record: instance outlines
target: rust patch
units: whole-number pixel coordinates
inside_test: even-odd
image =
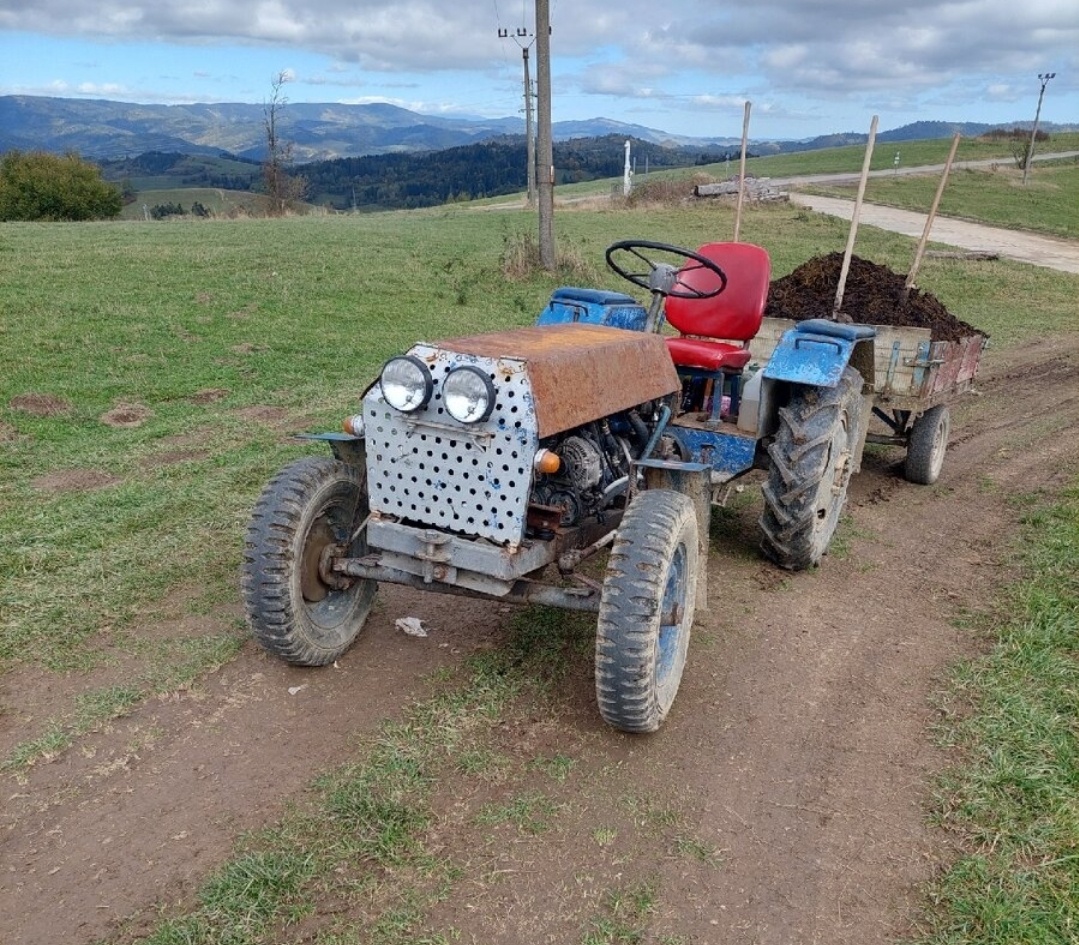
[[[678,377],[663,339],[658,335],[587,324],[571,324],[524,328],[445,340],[438,345],[446,350],[486,357],[520,360],[525,364],[534,395],[534,407],[541,438],[673,393],[679,389]]]

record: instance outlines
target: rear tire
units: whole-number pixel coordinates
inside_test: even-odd
[[[946,405],[941,404],[931,408],[914,421],[908,438],[906,459],[904,465],[904,478],[913,483],[930,485],[936,482],[939,477],[947,448],[950,426],[950,411]]]
[[[610,553],[602,590],[597,628],[595,682],[600,713],[607,723],[624,732],[643,733],[656,731],[665,719],[677,693],[684,668],[694,614],[699,558],[697,522],[693,503],[687,496],[668,490],[650,490],[637,495],[624,516]],[[664,614],[674,618],[663,624]]]
[[[763,551],[778,565],[789,570],[803,570],[818,564],[832,540],[845,501],[855,459],[854,452],[861,437],[861,377],[855,369],[847,368],[835,388],[797,387],[788,406],[779,409],[779,429],[768,449],[771,460],[767,482],[762,486],[766,506],[760,519]]]
[[[248,621],[257,642],[266,650],[292,664],[306,666],[326,665],[343,654],[361,631],[372,606],[378,583],[328,575],[321,566],[323,555],[342,553],[355,558],[367,553],[364,535],[351,539],[368,514],[366,468],[324,457],[307,457],[286,467],[267,485],[255,507],[245,541],[242,589]]]

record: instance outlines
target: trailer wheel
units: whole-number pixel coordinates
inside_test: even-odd
[[[698,568],[698,529],[693,503],[687,496],[668,490],[649,490],[638,494],[625,513],[610,553],[602,589],[597,629],[595,681],[600,712],[605,721],[621,731],[640,733],[656,731],[667,716],[678,690],[684,668],[694,614]]]
[[[331,663],[347,650],[364,626],[377,588],[376,582],[333,575],[325,571],[325,559],[335,552],[357,557],[367,552],[364,535],[353,537],[369,512],[365,468],[326,457],[308,457],[283,468],[267,485],[254,509],[245,540],[242,588],[247,618],[257,642],[267,651],[294,665],[315,666]]]
[[[763,486],[765,505],[760,521],[763,551],[778,565],[789,570],[803,570],[817,564],[828,549],[846,500],[849,483],[856,461],[854,453],[860,438],[862,379],[856,370],[847,368],[835,388],[798,387],[788,405],[779,410],[779,425],[774,441],[767,447],[771,460],[767,482]]]
[[[908,438],[906,459],[904,465],[904,476],[909,482],[930,485],[937,481],[944,461],[950,430],[950,411],[946,405],[941,404],[931,408],[914,421]]]

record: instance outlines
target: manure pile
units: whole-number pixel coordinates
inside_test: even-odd
[[[905,277],[882,266],[852,255],[841,312],[857,323],[930,329],[933,341],[957,341],[972,335],[985,334],[951,314],[934,295],[913,288],[904,304],[902,299]],[[830,319],[842,265],[843,253],[836,252],[812,258],[788,275],[771,283],[766,310],[766,316],[800,321],[814,318]]]

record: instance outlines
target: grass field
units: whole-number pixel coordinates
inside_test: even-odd
[[[132,203],[125,205],[121,212],[121,220],[148,220],[152,209],[159,205],[179,204],[189,214],[193,203],[198,202],[214,215],[226,217],[237,214],[248,214],[255,215],[264,211],[265,197],[253,192],[212,188],[184,188],[148,186],[137,181],[132,181],[137,188],[137,199]]]
[[[1022,229],[1070,239],[1079,239],[1079,161],[1062,161],[1035,165],[1026,184],[1022,183],[1022,171],[1010,166],[1003,166],[993,169],[958,169],[949,176],[938,211],[941,215],[966,218],[996,226]],[[940,179],[939,174],[873,178],[868,181],[864,198],[869,202],[925,212],[931,207]],[[811,191],[854,199],[856,184],[840,186],[812,186]]]
[[[287,438],[290,431],[337,428],[385,359],[413,342],[531,322],[554,286],[568,282],[623,289],[602,266],[602,248],[615,239],[639,237],[690,245],[730,236],[733,216],[727,207],[559,212],[558,243],[572,268],[515,281],[505,276],[501,260],[535,224],[526,213],[463,209],[372,216],[188,222],[157,226],[134,223],[0,226],[0,534],[0,672],[31,680],[38,674],[85,673],[122,662],[125,682],[74,696],[43,731],[0,762],[15,771],[76,744],[83,734],[157,693],[172,691],[229,659],[246,636],[241,621],[216,620],[213,631],[196,637],[146,639],[138,628],[184,614],[203,615],[234,603],[242,537],[254,498],[274,470],[306,449]],[[372,817],[378,845],[363,854],[394,862],[429,902],[450,879],[412,843],[423,824],[423,793],[448,756],[463,764],[467,749],[447,756],[444,739],[462,738],[465,717],[494,718],[527,678],[554,673],[563,647],[581,647],[579,625],[560,620],[561,635],[542,632],[540,611],[530,612],[492,662],[468,666],[448,694],[415,707],[414,716],[370,746],[369,765],[334,773],[319,783],[316,815],[291,817],[251,842],[225,870],[208,881],[199,910],[163,925],[152,942],[258,942],[266,926],[314,889],[334,889],[333,863],[352,851],[334,846],[327,828],[342,809]],[[1002,346],[1076,328],[1074,279],[1020,264],[926,260],[918,283]],[[813,255],[843,249],[847,224],[785,206],[751,209],[743,224],[742,237],[769,247],[778,277]],[[912,241],[866,227],[859,231],[858,254],[904,272],[912,257]],[[1030,567],[1056,608],[1074,621],[1075,600],[1061,592],[1055,553],[1031,556]],[[1065,822],[1050,848],[1073,884],[1075,831]],[[1074,496],[1058,511],[1038,513],[1066,523],[1053,532],[1074,557]],[[965,941],[946,917],[964,906],[946,884],[938,943]],[[492,817],[543,819],[539,801],[527,809],[490,812]],[[961,734],[974,747],[998,737],[993,727]],[[1020,625],[1030,600],[1017,596],[1008,611]],[[1013,854],[1017,870],[1032,841],[1019,838]],[[978,669],[969,685],[1002,688]],[[684,837],[686,856],[709,853]],[[394,767],[401,755],[415,755],[417,766]],[[602,921],[632,921],[631,907]],[[969,788],[953,784],[950,796],[964,799]],[[1012,873],[1008,863],[996,861],[984,868]],[[424,725],[425,713],[437,713],[439,725]]]

